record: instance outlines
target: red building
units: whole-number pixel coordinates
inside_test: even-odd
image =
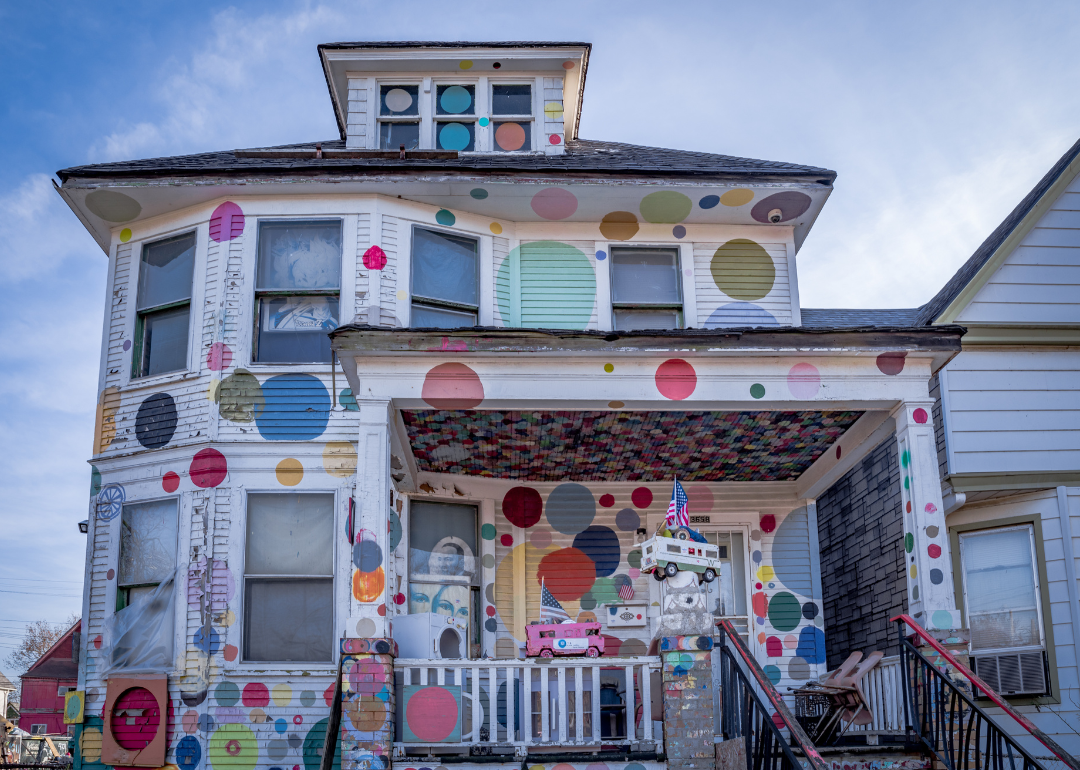
[[[64,696],[68,691],[77,689],[79,636],[81,632],[81,621],[78,621],[61,636],[46,653],[39,658],[21,677],[21,693],[19,727],[33,734],[49,734],[68,733],[68,726],[63,724]]]

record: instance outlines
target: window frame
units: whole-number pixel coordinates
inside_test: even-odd
[[[134,278],[133,319],[131,354],[129,381],[141,383],[155,379],[189,373],[191,369],[192,339],[192,309],[195,305],[196,277],[200,259],[200,228],[187,226],[174,233],[162,233],[150,239],[141,240],[136,245],[139,251],[131,256],[135,262]],[[147,249],[156,245],[189,236],[194,236],[191,285],[186,300],[178,300],[140,309],[139,302],[141,281],[145,264],[144,257]],[[148,359],[144,350],[145,318],[150,315],[187,306],[188,313],[186,337],[182,367],[167,371],[143,374],[142,370]]]
[[[636,244],[631,246],[607,245],[608,279],[612,330],[628,331],[619,328],[617,318],[618,311],[635,310],[674,310],[676,314],[676,329],[686,329],[685,313],[686,297],[683,280],[682,249],[676,244],[664,244],[658,245]],[[652,251],[656,252],[669,251],[674,253],[675,261],[676,287],[679,297],[678,303],[636,303],[618,302],[615,298],[615,252]]]
[[[456,78],[432,78],[428,114],[430,120],[427,132],[427,140],[431,148],[441,152],[446,150],[439,148],[438,128],[440,123],[447,123],[454,122],[471,124],[473,133],[473,149],[457,151],[463,153],[471,153],[481,151],[481,134],[479,120],[483,116],[480,112],[480,97],[481,84],[479,78],[468,79]],[[454,115],[450,114],[440,115],[438,111],[438,91],[440,87],[456,86],[473,87],[473,104],[471,114]],[[424,136],[424,126],[421,124],[421,135]]]
[[[243,513],[242,526],[242,537],[233,539],[232,559],[238,559],[241,565],[240,578],[236,593],[238,609],[236,615],[237,621],[228,631],[235,629],[238,639],[234,637],[238,652],[235,662],[227,666],[245,669],[264,668],[268,665],[302,666],[307,669],[328,670],[337,666],[339,653],[336,639],[340,631],[339,626],[339,571],[341,562],[336,541],[339,524],[340,489],[318,489],[290,490],[254,488],[243,491],[240,498]],[[316,661],[282,661],[248,660],[245,656],[247,594],[248,515],[251,495],[294,495],[329,495],[332,499],[331,527],[335,537],[331,550],[332,562],[329,576],[264,575],[260,574],[251,577],[281,580],[292,580],[329,579],[331,583],[331,659]]]
[[[482,236],[436,227],[419,223],[412,223],[410,230],[409,255],[409,327],[413,326],[413,309],[418,303],[421,308],[459,312],[471,312],[476,316],[474,326],[481,325],[480,317],[483,300],[481,283]],[[414,265],[414,257],[417,240],[415,236],[418,229],[475,241],[476,255],[474,279],[476,287],[477,305],[473,306],[463,303],[425,297],[416,293],[414,289],[414,283],[417,272]],[[469,328],[467,327],[423,327],[427,328]]]
[[[532,78],[525,81],[521,78],[493,78],[489,77],[487,87],[488,110],[490,143],[490,152],[508,155],[539,152],[537,131],[538,93],[542,90],[542,86],[538,85],[537,78]],[[492,108],[494,97],[494,87],[499,86],[513,86],[515,85],[528,85],[531,89],[530,93],[531,111],[528,115],[495,114]],[[501,122],[524,123],[530,123],[530,134],[528,144],[517,150],[503,150],[497,147],[495,139],[496,124]],[[542,112],[542,107],[538,110]]]
[[[123,540],[122,536],[123,522],[123,509],[116,518],[117,526],[116,544],[115,585],[114,608],[115,613],[130,605],[130,590],[137,588],[148,588],[160,586],[160,582],[121,585],[120,570],[120,564],[122,557]],[[182,501],[180,495],[165,495],[144,499],[125,501],[123,507],[160,502],[169,500],[174,501],[176,508],[176,541],[173,548],[174,569],[178,567],[180,563],[179,545],[181,541],[182,513]],[[178,575],[177,584],[181,583]]]
[[[330,360],[322,361],[294,361],[288,362],[259,360],[259,339],[262,304],[263,298],[286,297],[336,297],[338,301],[338,325],[342,325],[342,297],[345,285],[346,253],[345,216],[316,217],[272,217],[260,218],[255,222],[256,235],[254,239],[254,278],[252,282],[252,300],[253,314],[251,330],[250,363],[253,367],[267,367],[274,368],[304,366],[333,366],[333,353]],[[340,247],[338,277],[338,289],[314,289],[300,290],[278,289],[262,289],[258,288],[260,250],[262,226],[266,224],[292,224],[329,223],[338,223],[340,235]]]

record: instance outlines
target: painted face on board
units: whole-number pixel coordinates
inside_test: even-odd
[[[459,618],[467,620],[469,616],[469,587],[464,585],[447,585],[411,583],[410,588],[410,614],[428,612]]]

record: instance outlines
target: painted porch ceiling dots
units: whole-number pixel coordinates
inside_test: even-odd
[[[630,412],[568,411],[544,412],[520,411],[402,410],[402,416],[419,471],[534,481],[609,481],[664,481],[676,474],[685,481],[794,481],[860,418],[862,411]]]

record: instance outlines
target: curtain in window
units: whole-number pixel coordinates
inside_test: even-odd
[[[981,650],[1036,646],[1041,643],[1039,608],[1029,528],[962,535],[963,566],[965,573],[965,598],[973,649]]]

